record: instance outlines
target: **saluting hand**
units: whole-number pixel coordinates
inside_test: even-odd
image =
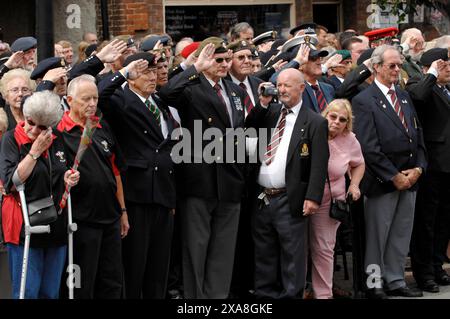
[[[5,66],[9,68],[9,69],[13,69],[21,67],[23,64],[24,51],[17,51],[11,55],[5,64]]]
[[[306,44],[301,44],[298,51],[296,57],[293,59],[296,61],[301,65],[302,65],[308,62],[309,58],[310,47]]]
[[[128,79],[134,80],[135,79],[139,77],[148,67],[148,61],[143,59],[139,59],[130,63],[127,67],[128,73]]]
[[[51,81],[51,82],[55,83],[61,78],[67,76],[67,71],[65,68],[61,67],[53,69],[52,69],[46,72],[44,76],[43,80]]]
[[[118,59],[123,53],[127,48],[127,46],[126,42],[116,39],[112,41],[107,45],[98,53],[97,52],[97,57],[104,63],[111,63]]]
[[[197,60],[194,64],[195,69],[196,68],[197,72],[202,72],[206,70],[212,66],[214,62],[215,62],[213,57],[215,51],[215,47],[213,43],[208,43],[202,50]]]

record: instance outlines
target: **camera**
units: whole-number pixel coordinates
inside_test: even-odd
[[[277,97],[278,95],[278,91],[275,87],[269,86],[262,86],[261,89],[261,95],[266,96],[270,96]]]

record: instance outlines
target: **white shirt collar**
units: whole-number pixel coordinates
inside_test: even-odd
[[[291,108],[287,110],[289,110],[293,112],[295,116],[298,116],[300,110],[302,105],[302,100],[300,100],[300,102]],[[283,107],[285,107],[284,104]]]
[[[139,93],[135,92],[129,85],[129,88],[132,92],[138,96],[141,101],[145,104],[145,103],[147,99],[142,96]],[[151,95],[149,95],[148,99],[152,101],[153,102],[154,102],[152,98],[151,99]]]
[[[385,96],[388,96],[388,91],[390,90],[394,90],[395,92],[395,87],[393,83],[390,88],[386,86],[380,82],[376,79],[375,78],[375,83]]]
[[[216,84],[216,82],[214,82],[214,81],[210,79],[205,75],[205,77],[207,80],[211,85],[213,88]],[[217,83],[219,84],[222,90],[224,90],[225,89],[222,82],[222,79],[220,79]]]

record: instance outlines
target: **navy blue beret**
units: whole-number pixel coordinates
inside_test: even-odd
[[[140,52],[135,54],[134,54],[126,58],[123,65],[126,67],[128,65],[132,62],[137,60],[142,59],[148,61],[149,65],[149,67],[151,66],[155,66],[155,55],[152,54],[147,52]]]
[[[35,48],[37,45],[37,40],[33,37],[22,37],[17,39],[12,43],[11,47],[11,51],[14,52],[22,51],[26,51],[30,49]]]
[[[429,50],[428,50],[422,54],[422,56],[420,60],[420,63],[425,66],[429,66],[435,61],[441,59],[445,61],[449,59],[448,53],[448,49],[440,48],[433,48]]]
[[[39,62],[35,69],[33,71],[30,77],[32,80],[36,80],[40,78],[43,78],[45,75],[49,70],[61,67],[65,67],[66,65],[64,58],[60,57],[52,57],[43,60]]]
[[[167,46],[170,40],[170,38],[169,37],[165,35],[161,36],[155,35],[156,36],[152,36],[144,40],[141,44],[141,51],[145,51],[144,52],[152,50],[158,41],[159,40],[164,45],[162,46]]]

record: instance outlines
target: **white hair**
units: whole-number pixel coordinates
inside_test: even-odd
[[[49,127],[56,125],[61,119],[63,115],[63,110],[61,104],[60,97],[54,93],[46,90],[47,91],[36,92],[31,96],[27,98],[25,102],[23,107],[23,111],[24,117],[28,117],[32,119],[37,125],[41,125]]]
[[[90,75],[86,74],[84,74],[82,75],[77,77],[72,80],[71,81],[68,86],[67,89],[67,96],[74,96],[77,92],[78,87],[81,83],[86,82],[90,82],[96,85],[96,81],[94,77]]]

